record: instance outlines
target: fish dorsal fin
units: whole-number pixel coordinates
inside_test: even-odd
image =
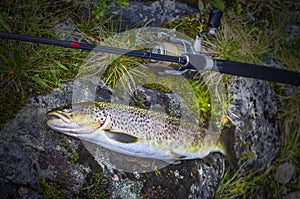
[[[112,131],[104,130],[106,131],[104,131],[107,137],[113,140],[123,143],[136,143],[138,140],[138,138],[136,137],[125,133]]]

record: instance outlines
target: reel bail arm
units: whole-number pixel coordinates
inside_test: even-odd
[[[210,13],[207,26],[208,26],[208,29],[201,32],[200,34],[196,35],[194,40],[193,47],[196,52],[200,53],[202,50],[202,43],[203,37],[207,34],[214,35],[217,28],[219,27],[222,15],[222,11],[218,9],[214,8],[213,8]]]

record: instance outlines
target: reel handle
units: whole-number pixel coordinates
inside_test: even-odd
[[[218,28],[219,27],[222,15],[222,11],[218,9],[215,9],[211,10],[207,26],[208,26],[209,29],[214,29],[214,30]]]

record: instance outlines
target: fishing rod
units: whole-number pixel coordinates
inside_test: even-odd
[[[300,86],[300,73],[295,72],[282,69],[274,68],[252,64],[237,62],[226,60],[213,59],[210,57],[201,53],[202,43],[203,37],[207,34],[215,34],[215,30],[219,25],[222,13],[219,9],[213,9],[210,15],[208,25],[208,30],[203,31],[198,35],[196,36],[193,44],[185,40],[177,38],[175,36],[162,32],[157,33],[159,38],[166,38],[162,41],[153,42],[150,46],[152,46],[152,52],[145,51],[141,51],[105,46],[99,46],[90,44],[71,41],[58,40],[31,36],[0,32],[0,38],[15,40],[38,43],[59,46],[76,49],[89,50],[94,50],[102,52],[137,57],[147,59],[155,63],[159,62],[165,65],[171,66],[171,63],[176,63],[180,66],[179,71],[189,70],[190,69],[199,71],[208,70],[217,71],[221,73],[270,81]]]

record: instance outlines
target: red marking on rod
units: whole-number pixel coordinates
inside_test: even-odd
[[[71,42],[71,47],[74,48],[79,48],[80,44],[80,43],[75,42]]]

